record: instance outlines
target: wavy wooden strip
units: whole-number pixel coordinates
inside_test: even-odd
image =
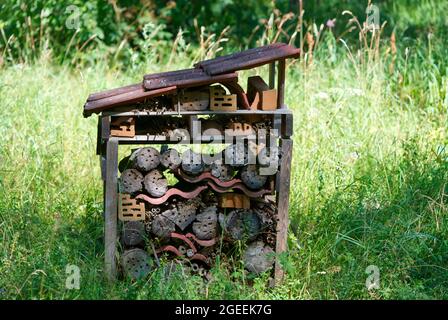
[[[196,253],[197,251],[196,247],[194,245],[187,237],[182,234],[181,234],[174,232],[170,234],[171,238],[174,238],[179,239],[185,242],[193,251],[193,253]]]
[[[211,180],[212,181],[217,185],[224,188],[230,188],[234,185],[243,182],[239,179],[236,179],[236,178],[229,181],[223,181],[215,177],[209,172],[204,172],[198,176],[194,177],[185,174],[179,167],[174,173],[183,180],[187,182],[196,184],[197,183],[203,182],[207,182],[207,180]]]
[[[175,254],[177,257],[182,256],[182,255],[179,250],[175,247],[171,245],[166,245],[156,250],[156,253],[167,252],[171,252]]]
[[[193,241],[194,241],[201,246],[205,247],[209,247],[215,245],[217,241],[217,238],[214,238],[210,240],[202,240],[198,239],[195,235],[191,233],[187,233],[185,236],[185,237],[193,239]]]
[[[153,205],[159,205],[165,203],[170,197],[175,196],[179,196],[185,199],[191,199],[197,197],[203,190],[207,189],[207,186],[203,185],[204,186],[198,186],[195,190],[188,192],[186,192],[176,188],[170,188],[165,194],[165,195],[159,198],[153,198],[148,196],[144,194],[140,194],[134,198],[137,199],[145,201]]]
[[[217,185],[210,181],[206,183],[216,192],[220,193],[224,193],[228,192],[232,189],[236,189],[241,191],[246,195],[251,198],[259,198],[266,194],[272,193],[271,192],[271,190],[266,189],[262,189],[257,191],[253,191],[249,189],[243,184],[242,183],[238,183],[234,185],[230,188],[223,188]]]

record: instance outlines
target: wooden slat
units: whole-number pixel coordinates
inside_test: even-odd
[[[278,72],[277,93],[277,107],[281,109],[285,107],[284,103],[285,83],[286,64],[284,59],[283,59],[279,61],[278,66]]]
[[[161,116],[184,115],[210,115],[214,114],[233,115],[243,115],[245,116],[250,115],[257,116],[265,115],[286,114],[290,114],[293,112],[285,107],[284,109],[268,110],[245,110],[241,109],[234,111],[230,112],[216,111],[207,110],[193,111],[179,111],[181,112],[173,111],[167,111],[163,112],[151,111],[139,110],[137,109],[129,111],[106,111],[103,113],[104,115],[119,116],[136,116],[140,117],[151,116]]]
[[[277,48],[285,46],[287,44],[281,43],[275,43],[273,44],[267,45],[260,47],[254,48],[239,52],[207,60],[199,62],[194,65],[197,68],[204,68],[208,66],[213,64],[222,63],[228,60],[237,59],[238,59],[245,56],[263,52],[271,50]]]
[[[144,80],[144,88],[147,90],[154,90],[165,87],[170,86],[175,86],[180,89],[181,88],[187,88],[189,87],[206,85],[218,82],[234,80],[237,80],[238,76],[236,73],[231,73],[223,74],[215,76],[210,76],[205,73],[201,70],[200,72],[196,72],[189,74],[183,74],[174,76],[166,77],[162,77],[155,79]]]
[[[293,143],[291,139],[281,139],[281,149],[282,155],[280,167],[280,170],[277,174],[281,182],[277,187],[277,229],[276,252],[277,256],[287,250],[287,235],[289,223],[288,213],[289,207],[290,176],[292,152]],[[275,265],[275,283],[279,285],[282,281],[284,276],[284,272],[277,257]]]
[[[269,65],[269,87],[270,89],[274,89],[275,87],[275,72],[276,74],[275,67],[275,62],[271,62]]]
[[[186,69],[171,71],[144,75],[144,80],[157,79],[157,78],[166,77],[179,76],[184,74],[201,73],[201,70],[200,70],[193,68],[189,68],[191,69]]]
[[[102,111],[107,110],[113,107],[127,105],[139,102],[143,102],[145,99],[167,94],[176,93],[177,89],[174,85],[169,87],[163,88],[156,90],[149,91],[145,91],[142,89],[125,93],[94,101],[87,102],[84,107],[84,117],[88,117],[93,113],[98,113]]]
[[[92,94],[88,96],[87,102],[94,101],[126,93],[134,91],[139,91],[137,90],[142,89],[142,83],[137,83],[139,84],[135,84],[122,87],[103,91],[95,93]]]
[[[257,67],[274,61],[299,56],[300,50],[288,45],[285,45],[274,48],[267,50],[253,52],[249,54],[239,55],[234,56],[233,58],[220,61],[211,62],[205,65],[201,65],[201,67],[208,75],[215,75]]]
[[[106,161],[105,201],[105,270],[108,280],[112,282],[116,279],[117,269],[115,257],[116,255],[117,229],[117,194],[118,190],[117,183],[118,159],[118,141],[115,137],[111,137],[107,142]]]
[[[293,115],[291,114],[286,114],[282,115],[282,123],[283,123],[281,135],[283,136],[281,137],[287,138],[291,137],[293,134]]]

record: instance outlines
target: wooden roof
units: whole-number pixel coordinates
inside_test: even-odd
[[[299,56],[300,50],[286,44],[280,43],[273,44],[251,49],[237,53],[219,57],[214,59],[206,60],[195,64],[195,67],[203,69],[208,75],[215,75],[247,69],[253,68],[282,59],[290,58]]]
[[[219,75],[211,76],[207,74],[201,69],[188,69],[171,72],[155,74],[156,75],[148,75],[144,77],[143,85],[146,90],[153,90],[162,88],[170,86],[176,86],[178,89],[196,86],[206,85],[219,82],[234,81],[238,78],[237,74],[233,72]]]
[[[178,89],[207,85],[214,83],[236,83],[238,78],[236,71],[253,68],[275,61],[299,56],[299,50],[289,45],[281,43],[276,43],[212,59],[199,62],[193,66],[195,68],[153,74],[145,75],[142,83],[135,84],[91,94],[85,103],[83,115],[87,117],[94,113],[99,113],[120,106],[132,105],[139,102],[143,102],[149,98],[176,93]]]

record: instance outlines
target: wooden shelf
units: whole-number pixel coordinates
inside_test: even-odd
[[[191,144],[195,143],[208,144],[226,144],[225,137],[221,135],[217,136],[202,136],[202,139],[200,141],[197,139],[191,139],[181,143],[181,140],[170,140],[169,137],[161,135],[137,135],[133,137],[114,137],[118,140],[119,144]]]
[[[173,111],[160,112],[148,111],[144,111],[140,110],[124,112],[118,112],[106,111],[102,113],[102,116],[135,116],[139,117],[146,116],[178,116],[209,115],[275,115],[292,114],[292,111],[286,107],[281,109],[271,110],[247,110],[225,111],[213,111],[209,110],[199,111],[179,111],[181,112]]]

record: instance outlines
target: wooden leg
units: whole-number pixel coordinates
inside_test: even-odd
[[[274,89],[275,87],[275,62],[273,62],[269,64],[269,87],[270,89]]]
[[[285,60],[283,59],[278,61],[278,76],[277,81],[278,79],[277,88],[277,99],[278,99],[277,103],[277,107],[281,109],[285,108],[284,102],[285,86],[285,71],[286,73],[285,67],[286,69]]]
[[[107,141],[106,160],[106,170],[105,193],[105,270],[108,281],[112,282],[116,279],[117,270],[115,258],[116,254],[117,230],[117,182],[118,160],[118,142],[117,138],[112,137]]]
[[[281,147],[281,152],[282,156],[280,166],[280,170],[278,174],[278,180],[277,199],[277,210],[278,218],[277,225],[276,254],[278,255],[287,250],[287,234],[289,222],[288,214],[289,206],[290,176],[293,140],[291,139],[280,139]],[[275,283],[279,284],[283,281],[284,272],[282,269],[278,257],[275,264]]]

